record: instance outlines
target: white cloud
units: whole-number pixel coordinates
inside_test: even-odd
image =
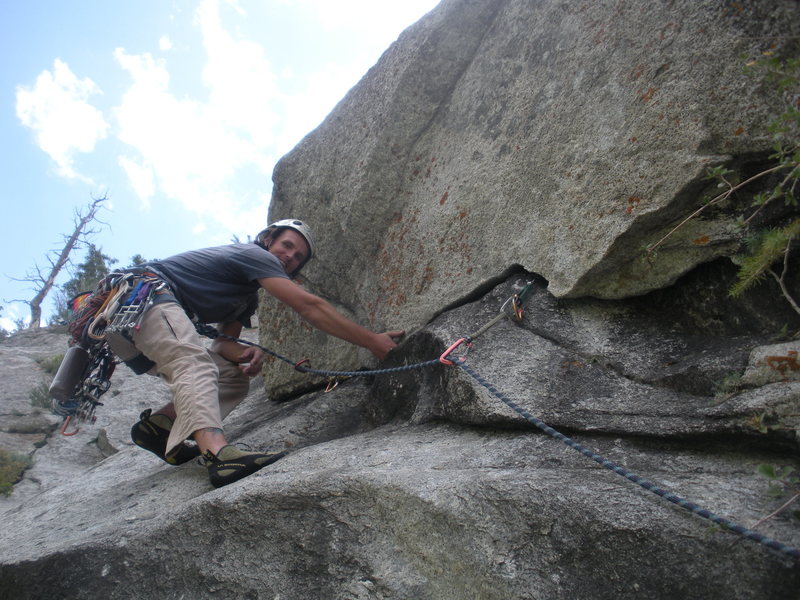
[[[237,0],[202,0],[194,14],[194,22],[201,34],[207,60],[201,69],[202,81],[209,94],[203,100],[170,90],[169,63],[148,53],[130,54],[120,47],[114,53],[119,64],[130,75],[132,82],[115,111],[119,139],[130,148],[119,162],[127,174],[131,184],[145,206],[155,197],[176,199],[200,219],[217,221],[215,228],[235,232],[248,231],[265,219],[268,201],[269,181],[275,162],[323,120],[333,107],[371,66],[368,58],[359,64],[317,64],[310,74],[290,73],[283,67],[279,77],[262,44],[233,34],[223,26],[220,10],[233,8],[238,19],[247,17]],[[377,39],[372,61],[388,46],[386,30],[396,36],[426,9],[436,5],[433,0],[390,3],[361,0],[333,4],[326,0],[296,0],[300,6],[330,27],[345,27],[360,35],[369,30]],[[294,90],[302,90],[289,95],[279,87],[292,77]],[[160,47],[172,46],[163,36]]]
[[[202,71],[202,80],[208,90],[207,101],[177,95],[171,90],[168,63],[147,53],[136,55],[119,48],[114,52],[117,61],[133,80],[115,111],[119,139],[134,152],[118,160],[146,208],[151,198],[159,196],[175,199],[200,218],[216,221],[217,227],[232,232],[247,231],[253,227],[253,218],[260,225],[265,218],[267,206],[255,189],[240,190],[245,179],[252,181],[255,175],[267,189],[276,157],[274,149],[275,129],[281,123],[277,113],[284,102],[277,91],[276,78],[262,46],[249,40],[235,38],[222,27],[218,0],[203,0],[195,14],[195,23],[201,32],[208,59]]]
[[[168,35],[162,35],[159,39],[159,49],[162,51],[168,51],[172,49],[172,43]]]
[[[74,170],[74,155],[78,152],[92,152],[97,142],[106,137],[109,126],[100,111],[88,103],[89,97],[102,92],[90,78],[79,79],[65,62],[56,58],[52,71],[42,71],[33,87],[18,86],[16,90],[16,113],[22,124],[34,131],[38,146],[56,162],[59,174],[69,178],[87,179]]]
[[[406,27],[411,25],[438,4],[438,0],[406,0],[402,2],[376,2],[372,0],[340,0],[334,3],[327,0],[276,0],[277,2],[303,11],[304,18],[318,22],[323,28],[330,31],[349,32],[360,39],[361,54],[347,63],[330,62],[317,64],[313,72],[302,74],[303,80],[301,91],[285,99],[285,117],[276,142],[279,157],[287,152],[326,117],[335,106],[374,64],[381,55]],[[285,67],[280,74],[285,79],[295,79],[301,75]]]
[[[153,170],[149,165],[143,164],[133,159],[123,156],[118,157],[118,163],[126,173],[134,191],[141,200],[146,209],[150,209],[150,200],[155,194],[155,184]]]
[[[204,46],[209,59],[203,73],[203,79],[210,91],[210,103],[209,108],[222,123],[239,131],[241,135],[248,138],[259,149],[266,148],[270,144],[277,121],[275,105],[279,92],[272,66],[266,58],[263,47],[254,41],[233,38],[223,27],[220,19],[218,2],[214,0],[204,0],[196,11],[196,20],[202,32]]]
[[[3,311],[0,317],[0,327],[9,332],[14,332],[17,328],[18,323],[25,325],[30,321],[30,310],[28,306],[20,302],[9,302],[2,306]]]
[[[119,139],[140,153],[141,160],[128,159],[125,165],[132,184],[144,202],[157,192],[134,178],[150,170],[158,188],[165,196],[178,200],[190,211],[217,219],[222,227],[233,227],[231,180],[239,169],[253,165],[260,167],[265,162],[256,144],[246,135],[228,126],[222,115],[224,111],[217,105],[184,98],[179,99],[169,91],[169,74],[163,61],[155,60],[150,54],[130,55],[120,48],[114,53],[120,65],[130,73],[133,83],[114,112],[119,125]]]

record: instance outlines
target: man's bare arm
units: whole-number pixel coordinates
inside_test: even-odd
[[[396,347],[398,339],[403,335],[404,331],[393,331],[382,333],[375,333],[343,316],[328,302],[317,296],[308,292],[288,279],[278,278],[262,278],[258,282],[265,291],[294,310],[302,318],[316,328],[329,334],[369,350],[379,359],[384,359],[390,350]]]

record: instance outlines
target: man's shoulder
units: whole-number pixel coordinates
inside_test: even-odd
[[[264,260],[271,262],[277,259],[268,251],[264,248],[254,243],[241,243],[237,242],[225,246],[221,246],[225,252],[238,255],[243,255],[257,259]]]

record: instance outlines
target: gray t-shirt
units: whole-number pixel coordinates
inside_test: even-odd
[[[288,278],[279,260],[265,249],[253,243],[237,243],[228,245],[189,251],[161,260],[148,263],[167,278],[178,301],[203,323],[217,323],[237,321],[249,326],[249,320],[257,308],[259,283],[257,279],[272,277]]]

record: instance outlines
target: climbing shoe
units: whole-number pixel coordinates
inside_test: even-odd
[[[285,456],[286,452],[267,453],[245,452],[231,445],[226,445],[214,455],[211,451],[207,451],[203,454],[209,474],[209,478],[213,486],[217,488],[227,485],[245,477],[276,461]]]
[[[173,422],[170,418],[162,414],[153,415],[151,409],[147,409],[140,414],[140,421],[133,425],[131,432],[132,441],[138,446],[151,452],[166,462],[172,465],[181,465],[201,455],[198,446],[183,442],[169,458],[165,456],[167,443]]]

